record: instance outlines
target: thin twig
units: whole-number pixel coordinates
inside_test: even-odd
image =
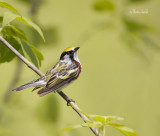
[[[15,49],[13,48],[11,44],[9,44],[1,35],[0,37],[0,41],[12,51],[19,59],[23,61],[26,65],[40,76],[44,76],[44,74],[36,67],[24,57]],[[80,109],[75,103],[71,102],[69,103],[70,105],[78,114],[83,120],[89,120],[87,116],[86,116],[77,110],[81,110]],[[69,97],[61,91],[58,93],[64,100],[68,101],[66,100],[69,100]],[[95,135],[97,136],[101,136],[101,135],[97,129],[93,127],[90,127],[90,128]]]

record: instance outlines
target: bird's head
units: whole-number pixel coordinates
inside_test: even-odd
[[[71,61],[75,60],[79,62],[78,56],[78,52],[76,51],[81,47],[69,47],[65,49],[62,53],[60,59],[62,61],[67,61],[65,62],[70,61]]]

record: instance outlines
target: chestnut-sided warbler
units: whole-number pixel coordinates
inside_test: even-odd
[[[31,87],[35,87],[33,90],[33,91],[41,87],[43,87],[42,89],[38,91],[38,94],[41,96],[43,96],[51,92],[55,92],[60,91],[60,90],[68,85],[78,78],[81,71],[82,67],[78,58],[78,54],[77,50],[81,47],[67,47],[62,53],[59,62],[51,69],[46,72],[45,76],[39,78],[21,86],[14,89],[12,90],[14,91],[18,91]]]

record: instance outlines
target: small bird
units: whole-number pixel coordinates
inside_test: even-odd
[[[78,54],[77,50],[81,47],[67,47],[62,53],[59,61],[52,69],[48,70],[44,76],[30,82],[14,89],[11,91],[18,91],[23,90],[30,87],[35,87],[32,91],[37,90],[35,89],[41,88],[38,93],[41,96],[43,96],[49,93],[53,92],[57,92],[67,86],[78,78],[81,72],[82,67],[78,58]]]

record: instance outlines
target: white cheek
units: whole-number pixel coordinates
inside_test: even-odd
[[[69,55],[65,55],[64,58],[64,60],[70,60]]]
[[[78,58],[78,52],[75,52],[74,55],[74,59],[79,62],[80,62]]]
[[[65,55],[63,60],[60,61],[65,63],[69,64],[68,65],[72,63],[70,58],[69,55]]]

